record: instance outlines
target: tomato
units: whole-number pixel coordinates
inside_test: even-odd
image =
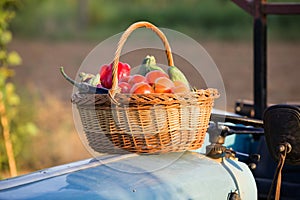
[[[129,84],[132,85],[133,85],[140,82],[147,82],[146,77],[143,76],[138,74],[134,74],[136,75],[131,76],[128,81]]]
[[[190,90],[185,84],[184,86],[180,86],[174,87],[172,89],[172,93],[186,93],[190,92]]]
[[[126,76],[122,77],[119,81],[120,82],[124,82],[128,83],[128,82],[131,77],[132,76]]]
[[[156,79],[154,83],[156,85],[163,85],[170,88],[175,87],[174,83],[169,78],[165,77],[160,77]]]
[[[187,86],[184,82],[177,80],[176,80],[173,82],[175,87],[182,86]]]
[[[121,88],[121,93],[130,93],[131,85],[129,83],[125,82],[122,82],[117,85]]]
[[[156,79],[160,77],[164,77],[169,78],[169,76],[165,73],[159,70],[153,70],[155,71],[151,71],[146,74],[146,78],[149,84],[152,85],[153,85]]]
[[[143,82],[139,82],[139,83],[134,84],[131,89],[130,92],[130,93],[135,94],[147,94],[154,93],[154,91],[152,87],[147,83]]]
[[[160,77],[156,79],[154,85],[154,92],[157,93],[170,93],[173,91],[171,90],[174,86],[174,84],[169,78],[165,77]]]
[[[154,85],[154,92],[157,93],[172,93],[172,89],[163,85],[161,85],[157,84],[159,85]]]

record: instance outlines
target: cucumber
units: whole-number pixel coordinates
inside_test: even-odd
[[[173,82],[176,81],[180,81],[184,83],[189,87],[190,87],[189,84],[188,80],[187,79],[183,73],[176,67],[174,66],[170,66],[168,69],[168,73],[169,77]]]

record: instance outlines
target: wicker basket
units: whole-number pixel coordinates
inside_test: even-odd
[[[193,92],[182,94],[173,94],[169,93],[157,94],[120,94],[118,88],[117,67],[122,48],[126,40],[133,30],[138,28],[145,27],[150,29],[158,35],[164,44],[169,66],[173,66],[173,59],[169,43],[163,33],[155,26],[147,22],[137,22],[129,27],[124,33],[120,40],[115,54],[112,77],[112,88],[108,94],[91,94],[75,93],[72,97],[72,102],[77,106],[82,123],[86,138],[90,147],[95,151],[101,153],[126,153],[130,152],[139,153],[151,153],[174,152],[197,149],[201,147],[204,141],[205,136],[209,121],[214,99],[218,97],[218,93],[216,89],[197,90]]]

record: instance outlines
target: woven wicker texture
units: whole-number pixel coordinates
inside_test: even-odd
[[[75,93],[72,97],[72,103],[76,104],[80,115],[84,131],[89,145],[94,151],[102,153],[126,153],[130,152],[139,153],[153,153],[174,152],[197,149],[201,147],[204,141],[214,100],[219,95],[216,89],[197,90],[193,92],[182,94],[173,94],[169,93],[155,94],[119,94],[117,75],[117,66],[122,48],[127,38],[132,31],[138,28],[144,27],[149,28],[157,34],[163,42],[166,49],[166,53],[170,66],[174,65],[170,47],[166,38],[160,30],[153,25],[147,22],[137,22],[129,27],[122,36],[119,42],[114,61],[112,80],[114,84],[108,94],[89,94]]]

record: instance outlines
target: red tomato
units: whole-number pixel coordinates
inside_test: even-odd
[[[187,88],[187,85],[181,81],[177,80],[173,82],[175,87],[180,86],[186,86]]]
[[[176,86],[178,87],[173,87],[172,89],[172,93],[186,93],[190,92],[190,89],[186,86]]]
[[[157,93],[172,93],[172,89],[163,85],[161,85],[157,84],[159,85],[154,85],[154,92]]]
[[[155,71],[151,71],[146,74],[146,78],[149,84],[152,85],[154,84],[156,79],[160,77],[164,77],[169,78],[169,76],[165,73],[159,70],[153,70]]]
[[[163,85],[167,87],[171,88],[175,86],[173,82],[173,80],[172,82],[169,78],[165,77],[160,77],[156,79],[154,83],[156,85]]]
[[[132,77],[130,76],[125,76],[118,81],[120,82],[124,82],[128,83],[128,80]]]
[[[146,77],[145,77],[141,75],[137,74],[132,76],[131,76],[128,81],[129,84],[132,85],[133,85],[140,82],[147,82]]]
[[[170,93],[173,91],[171,90],[174,86],[174,84],[169,78],[165,77],[160,77],[156,79],[154,85],[154,89],[155,93]]]
[[[147,94],[154,93],[154,91],[152,87],[147,83],[143,82],[139,82],[139,83],[134,84],[131,89],[130,92],[130,93],[135,94]]]
[[[125,82],[122,82],[117,85],[121,88],[121,93],[130,93],[131,85],[130,84]]]

